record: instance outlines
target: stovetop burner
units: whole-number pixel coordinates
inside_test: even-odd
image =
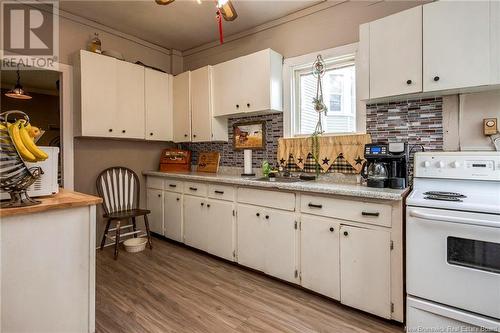
[[[457,198],[466,198],[466,196],[462,194],[455,192],[434,191],[433,191],[428,191],[422,194],[435,197]]]
[[[464,201],[460,198],[462,197],[453,196],[451,196],[437,195],[429,194],[425,196],[424,199],[431,200],[451,201],[454,202],[460,202]],[[463,197],[465,196],[461,196]]]

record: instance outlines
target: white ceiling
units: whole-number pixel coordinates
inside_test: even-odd
[[[154,0],[142,1],[60,1],[60,8],[70,13],[96,22],[114,29],[134,36],[158,45],[183,51],[210,42],[218,40],[218,28],[215,17],[215,0],[203,0],[202,4],[198,4],[195,0],[178,0],[166,6],[157,5]],[[259,0],[232,0],[239,17],[233,22],[223,22],[224,35],[227,36],[247,30],[254,27],[311,6],[322,1],[316,0],[275,0],[271,1]]]

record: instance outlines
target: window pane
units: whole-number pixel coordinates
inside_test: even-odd
[[[327,115],[322,117],[322,123],[323,129],[326,133],[355,132],[355,68],[353,64],[345,67],[327,69],[322,79],[324,101],[328,109]],[[297,83],[300,87],[296,90],[300,93],[299,102],[296,107],[300,108],[296,114],[299,116],[299,134],[311,134],[314,132],[318,118],[318,114],[314,111],[312,102],[316,94],[317,79],[309,72],[299,74],[299,79]]]

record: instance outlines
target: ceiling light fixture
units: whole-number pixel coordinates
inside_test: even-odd
[[[175,1],[176,0],[155,0],[156,3],[160,5],[167,5]]]
[[[238,16],[233,5],[232,5],[231,1],[227,0],[217,0],[217,6],[225,20],[227,21],[231,21],[235,20]]]
[[[10,90],[4,95],[11,98],[27,100],[31,99],[32,97],[27,94],[20,82],[20,72],[18,68],[17,71],[17,81],[13,89]]]

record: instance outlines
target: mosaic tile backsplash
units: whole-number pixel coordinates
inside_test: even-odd
[[[260,168],[264,159],[272,163],[276,163],[278,147],[278,139],[283,137],[283,113],[274,113],[259,116],[252,116],[228,118],[228,142],[215,142],[193,143],[188,143],[182,144],[182,149],[187,149],[192,151],[192,164],[197,164],[197,160],[200,152],[207,151],[218,151],[221,155],[220,165],[231,167],[243,167],[243,150],[233,150],[233,125],[238,122],[257,121],[266,121],[265,131],[266,141],[265,149],[261,150],[254,150],[252,154],[252,163],[254,168]]]
[[[433,98],[416,99],[374,104],[369,104],[366,108],[367,133],[371,134],[373,142],[380,142],[384,143],[402,141],[408,142],[411,150],[416,151],[420,150],[418,145],[422,145],[426,150],[443,150],[442,101],[442,97]],[[274,113],[269,115],[230,118],[228,122],[229,139],[227,143],[223,142],[191,143],[182,144],[182,149],[188,149],[192,151],[192,163],[196,165],[198,156],[201,151],[219,151],[221,155],[220,166],[231,167],[243,167],[243,151],[233,151],[233,124],[237,122],[264,120],[266,124],[266,148],[262,150],[254,150],[253,155],[253,168],[261,168],[262,161],[266,160],[275,163],[277,157],[278,139],[283,136],[283,113]],[[339,163],[342,163],[342,158],[339,158]]]

